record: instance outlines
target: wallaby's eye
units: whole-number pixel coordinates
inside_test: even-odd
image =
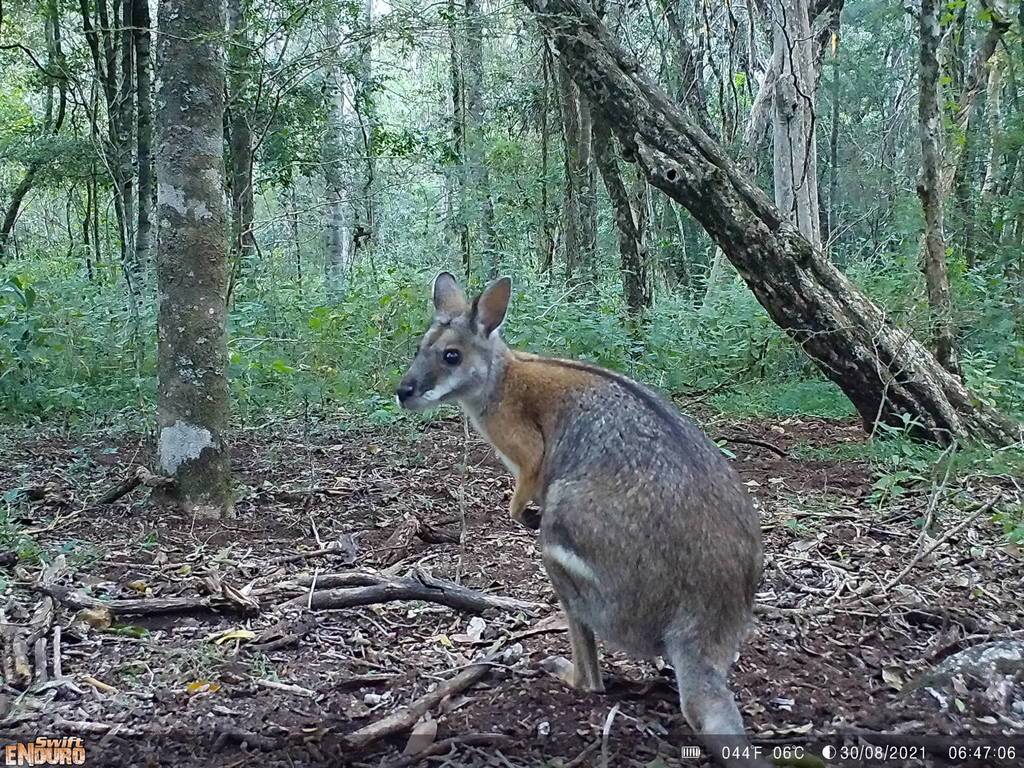
[[[459,351],[450,347],[449,349],[445,350],[443,354],[443,358],[445,363],[451,366],[457,366],[461,361],[461,355]]]

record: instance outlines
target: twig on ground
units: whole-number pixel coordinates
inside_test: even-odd
[[[257,679],[252,682],[258,686],[281,691],[308,698],[312,698],[317,695],[315,691],[297,685],[284,683],[267,679]]]
[[[718,440],[732,443],[752,445],[764,448],[769,450],[784,458],[788,458],[790,453],[768,442],[752,438],[745,438],[729,436],[721,436]]]
[[[413,755],[404,756],[386,766],[386,768],[409,768],[427,757],[445,755],[452,751],[456,746],[472,746],[507,745],[512,743],[512,739],[508,735],[497,733],[480,733],[452,737],[438,741]]]
[[[251,610],[251,606],[218,596],[214,597],[125,598],[106,601],[97,599],[61,586],[36,584],[27,586],[31,589],[47,594],[66,606],[76,609],[89,608],[100,608],[108,610],[116,616],[123,615],[148,615],[229,609],[243,612]]]
[[[169,485],[174,482],[172,478],[156,475],[144,467],[139,466],[134,473],[102,494],[96,503],[102,505],[110,504],[122,498],[141,485],[145,485],[149,487],[160,487]]]
[[[341,542],[333,542],[327,546],[314,550],[273,557],[265,562],[269,565],[276,565],[296,562],[315,557],[333,554],[347,554],[348,550]]]
[[[930,546],[918,552],[897,576],[890,580],[882,589],[882,594],[886,593],[902,581],[919,562],[979,517],[992,509],[1002,496],[1001,490],[992,499],[981,506],[974,512],[934,541]]]
[[[480,661],[470,665],[448,680],[438,684],[433,690],[417,699],[407,706],[401,708],[386,717],[345,736],[344,740],[353,748],[362,749],[382,739],[411,729],[424,714],[437,705],[445,698],[462,692],[483,679],[491,669],[491,662],[501,655],[495,651]]]
[[[438,603],[459,610],[481,613],[491,609],[507,611],[530,611],[540,608],[539,604],[507,597],[491,596],[449,581],[432,577],[416,570],[412,576],[404,578],[389,577],[365,572],[326,575],[319,577],[318,583],[322,586],[325,582],[341,588],[321,589],[306,595],[288,600],[282,605],[307,607],[313,609],[345,608],[397,600],[421,600]]]
[[[76,735],[87,734],[98,736],[102,736],[116,729],[119,735],[126,736],[136,736],[143,735],[144,731],[140,729],[128,727],[122,723],[111,724],[89,721],[75,721],[56,716],[53,721],[53,727],[58,730],[70,732]]]
[[[54,622],[56,608],[52,596],[45,596],[37,603],[30,620],[25,625],[4,625],[2,632],[3,641],[2,666],[5,680],[14,687],[24,689],[34,681],[33,664],[29,657],[29,649],[32,648],[37,667],[41,664],[42,669],[36,671],[37,682],[46,682],[46,651],[45,644],[40,648],[37,642],[49,634]],[[66,568],[66,559],[64,555],[60,555],[44,568],[34,584],[29,585],[32,589],[44,591],[55,586],[54,582]]]

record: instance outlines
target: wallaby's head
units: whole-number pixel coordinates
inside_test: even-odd
[[[397,398],[402,407],[420,411],[446,401],[484,401],[494,386],[494,373],[504,356],[506,348],[499,335],[499,329],[505,317],[510,298],[511,281],[507,276],[494,281],[470,304],[452,273],[442,272],[435,278],[432,289],[435,312],[430,326],[420,343],[415,357],[396,391]]]

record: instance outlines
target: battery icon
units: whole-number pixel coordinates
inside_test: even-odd
[[[701,748],[696,745],[689,745],[680,747],[681,759],[694,759],[692,760],[700,759],[701,755]]]

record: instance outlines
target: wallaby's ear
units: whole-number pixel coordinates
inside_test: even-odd
[[[446,270],[435,276],[432,287],[433,302],[436,310],[440,313],[452,316],[465,312],[469,307],[465,294],[454,276]]]
[[[511,279],[507,277],[502,277],[488,285],[474,304],[474,314],[484,335],[488,336],[500,327],[505,318],[511,296]]]

